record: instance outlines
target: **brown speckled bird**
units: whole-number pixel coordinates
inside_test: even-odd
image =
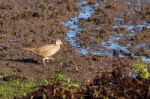
[[[60,50],[60,45],[62,45],[62,44],[61,40],[56,40],[56,44],[48,44],[41,47],[35,48],[21,48],[24,50],[30,51],[38,55],[39,56],[43,57],[43,62],[46,67],[45,60],[48,59],[55,59],[51,57],[53,56],[51,55],[53,55]]]

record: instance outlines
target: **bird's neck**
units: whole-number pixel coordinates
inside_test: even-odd
[[[56,43],[57,46],[59,46],[61,45]]]

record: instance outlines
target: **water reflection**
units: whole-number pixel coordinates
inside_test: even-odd
[[[81,47],[78,41],[77,43],[76,36],[81,33],[82,29],[82,28],[77,25],[77,21],[78,22],[83,19],[88,19],[94,13],[94,9],[86,2],[83,2],[79,4],[80,10],[79,15],[71,19],[70,20],[70,21],[64,23],[65,26],[70,28],[70,30],[67,34],[66,38],[75,49],[80,53],[84,55],[89,54],[95,55],[108,56],[112,57],[116,56],[121,58],[125,56],[126,55],[130,55],[135,58],[141,59],[142,61],[150,63],[150,58],[145,56],[137,56],[132,53],[129,49],[131,46],[131,44],[129,43],[125,45],[124,46],[119,43],[119,40],[124,38],[124,34],[115,34],[110,36],[107,41],[106,41],[99,46],[98,50],[94,51],[89,47],[87,48],[81,48]],[[137,25],[125,25],[127,24],[121,25],[122,24],[114,25],[113,24],[112,29],[125,28],[128,30],[129,34],[129,36],[135,36],[136,34],[135,30],[137,30],[141,31],[145,28],[150,29],[150,24],[149,22],[145,22],[145,23]],[[136,47],[138,49],[142,48],[141,47],[146,45],[146,43],[144,44],[137,44]],[[118,21],[124,21],[124,19],[122,18],[116,18],[113,20]],[[140,5],[139,5],[140,7],[142,6]],[[97,4],[96,6],[98,6]]]

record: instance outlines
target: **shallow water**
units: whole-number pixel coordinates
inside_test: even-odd
[[[125,56],[126,55],[130,55],[132,57],[140,59],[145,62],[150,63],[150,57],[142,56],[137,56],[133,54],[133,53],[129,51],[129,49],[131,46],[130,42],[127,44],[123,46],[120,43],[119,45],[119,40],[124,38],[124,34],[120,34],[122,33],[115,35],[117,34],[112,35],[103,43],[99,46],[98,45],[98,50],[95,51],[91,50],[90,46],[87,48],[82,48],[79,43],[76,39],[76,36],[80,34],[82,30],[82,28],[77,25],[77,22],[84,19],[85,20],[89,18],[95,11],[88,3],[84,1],[85,2],[79,3],[79,8],[81,8],[78,16],[75,17],[70,19],[69,21],[64,23],[65,26],[70,28],[70,30],[67,34],[66,38],[70,43],[79,53],[84,55],[88,54],[104,56],[115,57],[113,56],[117,57],[116,56],[121,58]],[[117,24],[116,26],[116,24],[112,26],[112,29],[122,28],[126,28],[128,30],[129,36],[135,36],[136,34],[136,30],[142,31],[145,28],[150,29],[150,23],[146,22],[142,23],[144,24],[133,25],[135,24],[131,25],[123,24],[125,25]],[[144,46],[148,45],[146,43],[144,44],[138,44],[137,43],[136,48],[139,49],[143,46]],[[124,19],[122,18],[116,18],[113,20],[118,21],[124,21]],[[137,4],[140,6],[142,6],[139,3]],[[95,5],[98,6],[98,4]]]

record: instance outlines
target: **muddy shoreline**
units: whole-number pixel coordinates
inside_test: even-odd
[[[94,90],[90,89],[93,88],[96,75],[98,78],[98,82],[94,85],[99,86],[99,90],[102,89],[105,91],[104,94],[100,93],[99,95],[104,95],[109,96],[111,93],[116,94],[119,96],[118,88],[110,86],[110,89],[104,89],[104,87],[100,87],[99,83],[105,82],[111,81],[115,86],[115,81],[123,80],[118,85],[119,87],[127,78],[130,86],[136,84],[132,79],[127,76],[134,71],[133,64],[140,58],[133,58],[131,54],[125,53],[123,58],[118,57],[121,52],[117,51],[119,50],[113,52],[115,57],[102,56],[90,54],[84,55],[80,54],[70,43],[66,38],[67,34],[71,28],[65,27],[63,23],[78,15],[80,11],[78,4],[81,0],[32,0],[11,0],[13,1],[5,0],[1,0],[0,3],[0,69],[0,75],[21,78],[38,82],[42,80],[51,80],[54,75],[58,73],[62,73],[68,77],[72,80],[81,84],[88,85],[89,91],[88,89],[87,93]],[[143,56],[149,57],[150,55],[148,50],[150,46],[148,45],[136,49],[136,44],[145,44],[149,43],[150,28],[144,27],[143,31],[135,30],[138,34],[131,37],[128,34],[129,31],[125,28],[117,28],[113,29],[112,26],[116,24],[140,24],[144,22],[149,22],[150,16],[149,2],[144,3],[143,8],[140,13],[134,9],[132,10],[133,15],[129,16],[127,13],[129,10],[127,5],[120,0],[114,1],[100,1],[99,7],[95,7],[95,1],[87,0],[87,4],[89,4],[95,11],[91,17],[86,20],[81,20],[76,24],[83,28],[80,34],[76,38],[80,44],[81,48],[86,48],[90,46],[90,50],[95,51],[101,49],[97,47],[108,39],[110,35],[117,35],[121,33],[126,36],[118,42],[122,45],[126,45],[130,42],[132,46],[129,50],[136,56]],[[63,43],[60,51],[54,56],[55,60],[50,60],[46,62],[47,66],[46,69],[42,62],[42,58],[30,52],[20,50],[20,48],[27,47],[37,47],[46,44],[54,43],[57,38],[61,39]],[[145,95],[145,97],[140,97],[143,98],[148,97],[147,94],[150,91],[147,91],[149,81],[140,80],[144,86],[142,90],[147,90],[145,91],[139,91],[143,94],[135,94],[135,96]],[[114,90],[118,93],[112,93],[114,92],[107,93],[106,90]],[[118,17],[124,18],[124,21],[120,21],[119,19],[113,20]],[[113,77],[113,73],[115,70],[118,76]],[[127,97],[127,93],[121,92],[125,95],[122,97]],[[121,75],[126,75],[127,77],[123,79]],[[111,84],[105,83],[104,86],[110,85]],[[131,94],[136,86],[135,85],[131,92]],[[146,64],[148,65],[148,71],[149,69],[150,64]],[[123,88],[127,88],[128,84]],[[101,81],[103,77],[104,81]],[[112,81],[116,78],[114,82]],[[113,95],[111,97],[115,97]]]

